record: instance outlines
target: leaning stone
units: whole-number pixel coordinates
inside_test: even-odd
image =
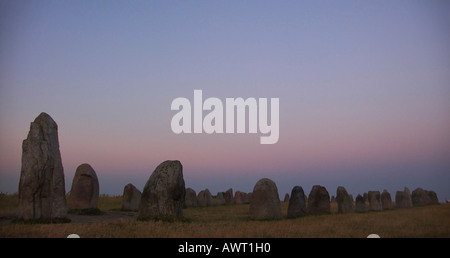
[[[138,214],[138,219],[155,218],[164,218],[183,217],[183,209],[185,198],[185,184],[183,176],[183,167],[179,160],[172,161],[168,160],[160,164],[154,171],[145,185],[142,196]]]

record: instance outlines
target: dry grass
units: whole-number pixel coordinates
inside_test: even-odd
[[[120,211],[121,203],[121,197],[113,197],[101,196],[99,203],[99,209],[109,214],[125,214],[129,217],[93,222],[58,224],[37,224],[33,225],[4,223],[0,224],[0,237],[64,237],[75,232],[82,237],[195,237],[203,238],[208,237],[257,237],[272,237],[276,238],[293,237],[365,237],[373,232],[383,237],[450,237],[450,205],[444,204],[406,209],[364,213],[338,214],[336,204],[332,204],[332,214],[309,216],[293,219],[285,219],[273,221],[252,221],[247,219],[249,205],[235,205],[189,208],[184,210],[185,220],[172,222],[156,221],[138,221],[128,215],[136,216],[136,213],[125,213]],[[3,196],[0,200],[0,213],[4,217],[13,214],[17,205],[17,196]],[[282,203],[283,212],[286,217],[287,203]]]

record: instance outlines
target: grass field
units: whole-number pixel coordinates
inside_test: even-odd
[[[337,214],[337,203],[332,203],[331,214],[309,216],[292,219],[286,219],[271,221],[252,221],[247,219],[249,204],[188,208],[183,210],[185,219],[178,221],[135,221],[136,212],[120,212],[122,198],[116,197],[100,196],[99,207],[106,215],[96,216],[85,216],[87,222],[72,221],[71,223],[57,224],[30,224],[10,223],[18,204],[17,196],[3,195],[0,199],[0,237],[66,237],[74,232],[82,237],[170,237],[197,237],[201,238],[232,237],[268,237],[276,238],[295,237],[350,237],[365,238],[370,234],[375,233],[384,238],[397,237],[450,237],[450,204],[444,204],[378,212],[342,214]],[[282,202],[283,215],[286,216],[287,204]],[[117,215],[117,218],[103,219],[107,215]]]

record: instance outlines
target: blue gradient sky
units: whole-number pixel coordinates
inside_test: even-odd
[[[76,167],[86,162],[92,165],[99,177],[101,193],[120,194],[127,183],[134,183],[140,190],[156,166],[166,159],[178,159],[183,163],[186,185],[198,191],[208,187],[213,194],[229,189],[250,191],[260,178],[269,177],[277,183],[281,196],[299,184],[308,193],[314,184],[325,185],[332,196],[340,184],[354,195],[370,190],[388,189],[392,194],[406,186],[412,190],[418,187],[435,190],[441,201],[450,197],[450,4],[445,1],[58,1],[0,1],[0,192],[17,192],[20,173],[21,143],[27,136],[30,122],[43,111],[51,115],[59,126],[60,148],[65,171],[66,189],[70,187]],[[170,110],[171,101],[179,96],[193,100],[193,89],[203,89],[203,98],[251,97],[280,98],[280,139],[276,145],[259,145],[259,134],[174,134],[169,125],[174,112]]]

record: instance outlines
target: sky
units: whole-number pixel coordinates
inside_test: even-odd
[[[17,193],[21,167],[21,143],[27,136],[31,122],[42,112],[48,113],[58,124],[60,148],[67,192],[70,188],[75,170],[81,163],[90,163],[100,180],[100,193],[121,195],[125,184],[132,183],[141,191],[156,166],[166,160],[181,160],[185,184],[198,192],[207,188],[214,194],[229,189],[251,192],[258,179],[266,177],[276,182],[281,198],[298,184],[308,194],[313,185],[324,185],[332,196],[339,185],[355,196],[371,190],[389,190],[393,199],[397,190],[421,188],[436,191],[441,202],[450,197],[450,1],[130,1],[19,1],[0,1],[0,192]],[[226,134],[175,134],[171,129],[171,119],[177,112],[170,109],[175,98],[188,98],[193,105],[194,90],[202,90],[203,99],[215,97],[225,102],[225,98],[279,98],[279,141],[275,144],[260,144],[260,133]]]

